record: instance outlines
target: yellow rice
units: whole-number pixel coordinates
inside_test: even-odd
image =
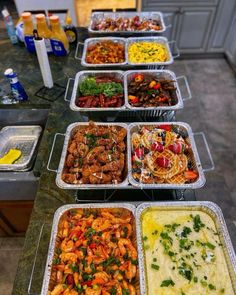
[[[132,43],[128,48],[128,53],[129,61],[133,63],[147,63],[160,62],[164,62],[168,60],[169,58],[168,52],[166,47],[164,44],[151,42],[135,42],[137,43]]]

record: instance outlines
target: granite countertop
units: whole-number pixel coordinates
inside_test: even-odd
[[[69,108],[69,104],[61,97],[53,103],[49,103],[46,101],[36,97],[34,94],[43,84],[36,56],[28,53],[25,48],[5,43],[3,51],[0,44],[0,51],[3,52],[0,56],[0,60],[3,69],[11,67],[16,71],[29,96],[28,102],[12,106],[6,106],[0,105],[0,108],[39,108],[44,105],[50,107],[50,111],[38,152],[37,159],[34,170],[40,173],[39,185],[29,226],[26,234],[24,248],[19,263],[12,293],[13,295],[40,294],[41,287],[44,271],[50,237],[53,216],[57,208],[66,204],[75,203],[75,196],[76,192],[71,190],[64,190],[57,187],[55,181],[56,173],[47,170],[47,163],[55,134],[60,133],[64,134],[68,125],[75,122],[84,121],[84,118],[77,112],[72,112]],[[77,72],[82,69],[79,61],[74,58],[75,49],[73,49],[67,57],[58,58],[50,56],[50,61],[54,82],[65,86],[67,82],[68,77],[74,77]],[[64,138],[63,136],[58,136],[55,146],[50,168],[56,170],[58,166],[61,154]],[[124,200],[131,195],[137,202],[139,191],[136,190],[132,192],[130,190],[120,194]],[[79,41],[83,41],[87,36],[86,32],[79,30]],[[80,191],[80,197],[87,195],[94,195],[94,192],[84,191]],[[162,191],[162,196],[166,199],[166,195],[170,196],[171,192],[166,191],[165,196]],[[30,281],[32,287],[28,290]]]
[[[36,55],[28,53],[24,47],[20,45],[13,46],[10,42],[6,42],[0,45],[0,60],[2,71],[11,66],[17,73],[29,97],[27,102],[14,105],[0,105],[0,109],[23,108],[37,108],[48,107],[50,110],[48,118],[40,145],[36,163],[35,169],[41,171],[41,175],[39,185],[29,226],[26,234],[24,247],[18,267],[12,294],[28,294],[28,288],[36,250],[40,232],[42,225],[46,223],[51,223],[55,210],[62,205],[75,202],[74,192],[69,190],[65,191],[58,188],[55,183],[55,173],[47,171],[47,162],[55,133],[59,132],[64,134],[67,127],[70,123],[82,120],[82,117],[77,113],[70,111],[67,102],[65,102],[63,96],[51,103],[35,96],[36,91],[40,89],[43,85],[42,79]],[[58,57],[50,56],[49,58],[54,82],[65,87],[69,77],[74,77],[77,72],[81,69],[80,62],[74,59],[75,49],[73,47],[70,53],[67,57]],[[45,266],[44,261],[40,267],[35,269],[38,278],[32,282],[32,290],[34,290],[34,294],[40,294],[40,289],[42,281],[43,270]],[[47,257],[47,249],[48,238],[43,246],[44,240],[42,238],[39,251],[45,251],[44,256]],[[52,166],[55,166],[55,161],[59,162],[61,150],[55,150]],[[87,37],[85,31],[79,31],[79,40],[82,41]],[[3,72],[0,80],[0,84],[5,82]],[[50,227],[47,235],[50,235]],[[39,276],[40,269],[42,272]]]

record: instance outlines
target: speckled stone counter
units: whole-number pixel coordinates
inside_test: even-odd
[[[79,113],[70,111],[69,107],[69,103],[64,101],[63,96],[51,104],[34,96],[35,92],[42,86],[42,80],[36,56],[28,54],[23,47],[15,47],[10,44],[5,44],[4,50],[0,46],[0,51],[3,52],[0,56],[0,61],[3,69],[11,66],[16,71],[29,96],[28,102],[12,106],[0,106],[0,108],[39,108],[43,105],[49,106],[50,110],[48,118],[40,145],[34,169],[35,173],[40,175],[39,185],[29,226],[26,234],[24,247],[18,267],[13,289],[13,295],[34,294],[40,294],[40,292],[47,254],[53,216],[57,208],[65,204],[75,203],[75,191],[61,189],[56,186],[55,181],[56,173],[47,170],[47,164],[55,134],[60,133],[64,134],[69,124],[85,120]],[[66,85],[68,77],[74,77],[77,72],[82,69],[79,61],[74,59],[74,48],[67,57],[60,58],[50,57],[50,62],[54,81],[61,85]],[[64,139],[63,136],[58,136],[55,146],[51,163],[50,168],[56,170],[60,159]],[[127,191],[122,197],[126,198],[128,194],[133,195],[135,200],[137,200],[138,191],[133,192]],[[82,32],[80,36],[81,41],[87,36]],[[31,280],[31,291],[27,289]],[[167,191],[166,195],[172,193]],[[165,199],[167,197],[162,193]],[[30,276],[33,272],[33,277]],[[84,192],[80,192],[80,195]]]
[[[46,170],[47,162],[55,132],[64,133],[68,125],[73,122],[81,121],[80,115],[69,110],[68,103],[64,101],[63,95],[53,103],[35,96],[36,91],[42,87],[43,83],[36,55],[28,53],[24,47],[20,45],[13,46],[9,41],[0,45],[0,61],[2,72],[7,68],[11,67],[16,71],[29,97],[27,102],[14,105],[0,105],[0,109],[50,108],[50,110],[48,118],[40,145],[34,170],[40,172],[41,175],[37,194],[28,229],[26,235],[24,247],[18,267],[12,294],[28,294],[29,283],[38,241],[41,228],[44,223],[51,223],[55,210],[62,205],[75,202],[74,196],[74,192],[60,190],[55,183],[55,173]],[[77,72],[81,69],[79,61],[74,59],[75,49],[73,47],[70,53],[67,57],[58,58],[50,55],[49,60],[54,82],[65,87],[69,77],[74,77]],[[42,277],[38,275],[39,269],[35,268],[36,275],[37,279],[32,282],[32,289],[35,293],[40,292]],[[39,251],[45,251],[45,258],[47,251],[47,244],[49,239],[47,239],[44,247],[42,239]],[[52,164],[55,168],[54,160],[59,161],[61,150],[57,152],[55,148],[55,157]],[[80,31],[79,35],[81,42],[86,37],[86,33]],[[0,76],[0,83],[6,83],[3,73]],[[43,261],[41,269],[42,273],[45,266]],[[48,234],[50,237],[50,230]]]

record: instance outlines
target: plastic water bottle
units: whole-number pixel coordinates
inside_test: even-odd
[[[9,79],[10,81],[10,83],[12,94],[15,100],[20,101],[26,101],[28,98],[28,96],[25,91],[23,87],[19,81],[17,75],[13,70],[14,69],[9,68],[7,69],[6,69],[4,73],[5,77]]]
[[[15,31],[14,22],[13,24],[12,18],[9,13],[7,9],[5,8],[2,10],[2,14],[4,18],[5,24],[7,31],[9,37],[12,43],[13,44],[19,43],[18,42],[18,41]]]

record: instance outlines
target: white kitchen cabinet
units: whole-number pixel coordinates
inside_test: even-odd
[[[194,7],[190,7],[188,8],[183,8],[178,15],[178,21],[176,35],[175,37],[177,42],[178,47],[182,53],[187,53],[206,52],[209,34],[210,33],[214,17],[215,11],[215,7],[206,7],[202,8]]]

